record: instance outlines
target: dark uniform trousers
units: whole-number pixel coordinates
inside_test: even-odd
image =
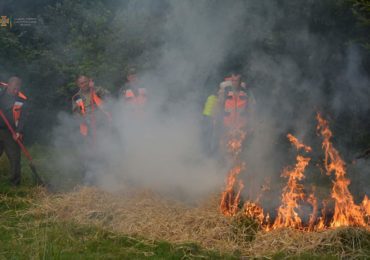
[[[7,156],[10,163],[11,178],[11,182],[15,185],[19,184],[21,180],[21,168],[20,164],[21,158],[21,153],[19,145],[16,142],[13,138],[11,133],[8,130],[4,129],[0,129],[0,156],[1,156],[5,150],[5,152]]]

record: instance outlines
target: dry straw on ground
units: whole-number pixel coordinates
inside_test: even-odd
[[[218,197],[214,196],[194,207],[176,201],[172,201],[150,192],[113,194],[94,188],[82,187],[73,192],[57,195],[44,196],[34,208],[29,212],[34,215],[47,216],[64,221],[72,221],[82,224],[93,224],[112,231],[132,235],[136,235],[152,239],[167,240],[174,243],[187,242],[196,242],[206,248],[230,252],[239,251],[244,255],[265,257],[281,252],[293,255],[303,253],[318,254],[329,254],[351,258],[365,256],[370,253],[370,234],[367,230],[359,228],[346,228],[316,232],[306,232],[289,229],[281,229],[268,232],[257,231],[257,225],[252,221],[242,217],[241,215],[231,218],[221,215],[218,210]]]

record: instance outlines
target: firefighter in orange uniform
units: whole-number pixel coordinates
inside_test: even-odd
[[[23,81],[17,77],[11,77],[8,81],[8,83],[2,83],[0,90],[0,108],[1,110],[12,126],[16,133],[13,137],[4,121],[0,118],[0,156],[5,152],[9,160],[11,173],[11,181],[13,185],[19,185],[21,181],[21,168],[20,164],[21,160],[21,153],[20,148],[16,141],[17,139],[22,140],[24,124],[27,113],[27,98],[20,90]]]
[[[96,163],[99,158],[99,150],[97,149],[97,145],[98,137],[97,139],[98,130],[107,127],[109,128],[111,119],[111,114],[105,110],[105,98],[111,94],[108,91],[101,87],[95,86],[92,79],[84,75],[79,75],[76,81],[76,85],[79,87],[79,91],[72,97],[72,107],[73,113],[79,117],[80,121],[80,134],[84,137],[81,141],[83,151],[80,158],[84,168],[84,183],[90,185],[96,184],[97,178],[96,165],[93,165],[92,162]],[[99,165],[103,163],[99,161]]]
[[[251,96],[247,94],[247,89],[245,83],[241,81],[241,75],[238,73],[232,73],[230,78],[222,83],[221,82],[220,89],[219,98],[224,112],[223,123],[225,130],[245,130],[247,123],[247,110],[250,102],[253,102]]]
[[[86,76],[81,75],[77,77],[76,83],[80,90],[72,97],[72,110],[75,114],[79,114],[81,119],[80,124],[80,132],[82,136],[91,136],[95,138],[97,123],[97,114],[104,114],[107,119],[111,121],[111,114],[104,109],[104,104],[103,99],[109,95],[109,91],[108,91],[103,88],[94,86],[93,80]]]
[[[147,92],[145,88],[141,88],[139,85],[136,70],[135,68],[130,68],[128,71],[125,85],[121,88],[120,92],[125,104],[126,104],[131,108],[135,110],[142,110],[147,102]]]

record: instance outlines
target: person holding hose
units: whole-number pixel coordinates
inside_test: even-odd
[[[23,137],[23,131],[28,111],[27,104],[27,97],[20,91],[22,84],[22,80],[18,77],[14,76],[8,79],[8,83],[0,83],[0,108],[2,115],[6,118],[10,125],[14,130],[14,135],[9,129],[4,119],[0,119],[0,156],[5,152],[10,163],[11,178],[10,179],[11,183],[16,186],[21,183],[21,149],[17,142],[21,141]]]

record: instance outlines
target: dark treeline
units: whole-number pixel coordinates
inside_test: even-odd
[[[163,28],[171,8],[170,1],[129,0],[125,1],[101,0],[40,0],[36,1],[16,0],[3,0],[0,4],[0,14],[17,17],[34,17],[38,19],[37,25],[26,27],[0,28],[0,81],[6,81],[9,76],[16,74],[24,79],[25,92],[29,95],[32,107],[30,118],[33,127],[28,128],[30,140],[45,140],[56,121],[58,111],[70,109],[70,99],[75,90],[74,80],[77,75],[83,73],[92,76],[98,84],[108,88],[114,93],[123,79],[125,69],[132,65],[137,66],[139,70],[150,70],[156,66],[157,50],[166,44]],[[370,73],[370,1],[360,0],[325,0],[291,1],[269,0],[247,5],[246,13],[269,19],[270,14],[276,18],[270,32],[252,40],[243,28],[250,30],[253,22],[249,14],[240,19],[237,35],[231,42],[232,47],[223,64],[215,64],[214,69],[209,75],[216,83],[230,67],[240,67],[247,77],[247,81],[256,91],[257,96],[266,96],[265,100],[274,99],[289,92],[296,108],[295,113],[287,116],[295,121],[306,108],[304,99],[307,93],[295,89],[294,85],[306,80],[317,84],[311,88],[320,88],[323,96],[318,109],[324,110],[335,122],[335,132],[344,144],[360,150],[368,146],[370,142],[369,106],[353,98],[348,98],[351,90],[346,88],[348,78],[358,79],[358,84],[364,84]],[[298,78],[280,94],[272,93],[267,86],[276,78],[268,79],[251,65],[257,58],[268,57],[277,63],[282,59],[294,62],[300,69]],[[305,36],[303,32],[315,36],[315,42],[309,41],[305,44]],[[209,8],[219,5],[226,5],[221,1],[208,1]],[[207,85],[201,93],[202,99],[211,91]],[[369,101],[369,91],[359,96]],[[344,73],[353,73],[352,77],[344,77]],[[339,106],[333,105],[334,102],[345,103]],[[269,13],[268,10],[280,10],[276,13]],[[277,8],[268,9],[271,4]],[[264,28],[253,28],[257,31]],[[353,69],[348,68],[353,63]],[[285,105],[273,102],[279,106]]]

